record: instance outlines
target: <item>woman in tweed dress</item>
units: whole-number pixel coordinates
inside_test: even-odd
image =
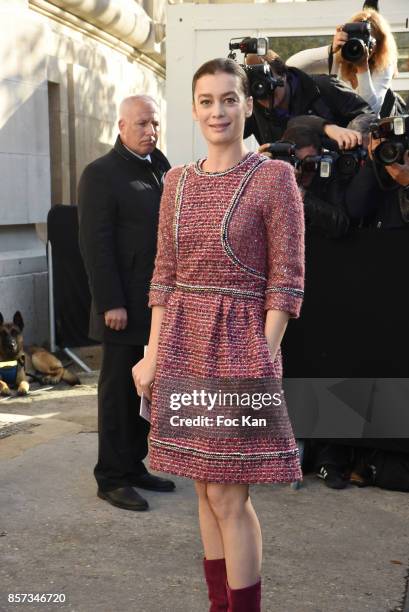
[[[193,80],[193,114],[209,147],[206,159],[168,171],[161,203],[157,255],[150,293],[152,312],[151,333],[146,355],[132,370],[137,390],[152,400],[150,446],[150,466],[154,469],[194,479],[198,498],[200,526],[205,555],[204,568],[212,611],[251,612],[260,610],[262,541],[259,523],[249,496],[249,483],[292,482],[301,477],[298,452],[283,400],[267,412],[267,426],[253,427],[246,422],[241,426],[230,428],[222,413],[220,400],[210,409],[209,404],[191,401],[195,390],[232,388],[232,380],[238,388],[256,388],[264,380],[280,381],[282,374],[280,345],[289,317],[299,316],[303,292],[304,265],[303,218],[302,203],[290,165],[247,151],[243,141],[244,121],[252,112],[252,99],[249,95],[247,76],[233,60],[218,59],[205,63],[196,73]]]

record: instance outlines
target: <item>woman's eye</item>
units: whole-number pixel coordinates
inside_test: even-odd
[[[237,100],[234,98],[228,98],[224,101],[229,104],[233,104],[236,103]]]
[[[210,104],[210,100],[201,100],[200,104],[202,105],[206,105],[205,106],[209,104]]]

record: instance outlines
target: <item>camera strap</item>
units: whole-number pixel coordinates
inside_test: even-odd
[[[329,45],[328,65],[328,73],[331,74],[332,72],[333,63],[333,59],[334,53],[333,52],[332,45],[333,44]]]

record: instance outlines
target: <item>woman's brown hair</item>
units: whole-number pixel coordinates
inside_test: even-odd
[[[388,23],[377,11],[370,9],[366,9],[352,16],[350,22],[368,21],[371,25],[371,33],[377,42],[373,53],[368,62],[371,73],[381,71],[385,69],[390,65],[394,66],[396,77],[397,71],[397,49],[395,40]],[[355,64],[347,61],[342,58],[341,51],[337,51],[337,55],[339,59],[341,77],[345,81],[349,81],[354,89],[358,87],[357,72]]]
[[[193,99],[197,83],[200,78],[206,75],[213,75],[219,73],[226,73],[238,77],[242,91],[246,97],[250,97],[249,82],[246,74],[241,66],[232,59],[224,58],[216,58],[205,63],[200,66],[193,76],[192,83],[192,95]]]

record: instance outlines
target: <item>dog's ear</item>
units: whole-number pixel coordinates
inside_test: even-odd
[[[0,324],[1,326],[4,322],[4,319],[2,314],[0,311]]]
[[[20,312],[21,311],[16,311],[13,318],[13,323],[20,328],[21,332],[23,330],[24,326],[24,324],[22,316]]]

